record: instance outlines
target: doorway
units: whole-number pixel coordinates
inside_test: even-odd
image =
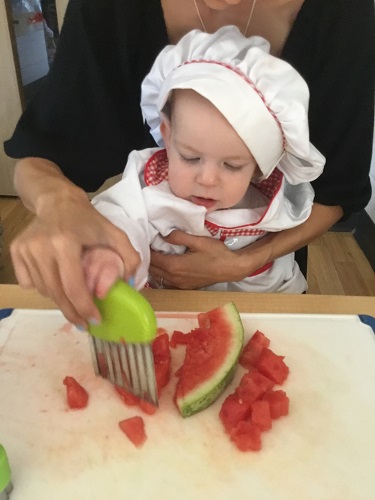
[[[21,101],[24,107],[38,89],[43,79],[47,74],[53,62],[58,41],[59,33],[55,0],[6,0],[11,36],[13,40],[13,49],[18,78]]]

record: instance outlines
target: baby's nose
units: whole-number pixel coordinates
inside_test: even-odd
[[[205,162],[202,166],[201,168],[197,179],[199,183],[208,186],[216,185],[218,182],[219,176],[218,167],[213,163],[209,162]]]

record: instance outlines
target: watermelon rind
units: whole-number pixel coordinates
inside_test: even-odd
[[[176,403],[183,417],[188,417],[210,406],[224,391],[232,380],[238,364],[238,360],[244,343],[244,330],[241,318],[237,309],[233,302],[229,302],[220,308],[224,318],[230,327],[230,331],[232,340],[232,344],[225,359],[214,375],[192,391],[177,399]]]

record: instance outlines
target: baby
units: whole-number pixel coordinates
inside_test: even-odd
[[[309,93],[305,81],[288,63],[270,55],[268,42],[260,37],[245,38],[237,28],[226,26],[212,35],[195,30],[187,34],[175,45],[167,46],[159,55],[142,85],[141,105],[144,117],[159,147],[132,152],[129,156],[122,180],[93,199],[94,207],[126,233],[133,246],[140,253],[141,263],[134,278],[137,290],[145,286],[161,287],[149,277],[150,248],[167,253],[184,253],[185,248],[169,244],[163,239],[176,228],[191,234],[219,239],[231,250],[237,250],[251,244],[266,234],[293,227],[304,222],[309,216],[315,194],[309,182],[321,174],[326,159],[309,143],[308,114]],[[306,289],[306,281],[294,259],[293,253],[269,263],[239,282],[220,282],[203,289],[208,290],[303,293]],[[117,255],[108,248],[91,248],[82,257],[89,290],[102,298],[115,280],[123,275],[122,263]]]

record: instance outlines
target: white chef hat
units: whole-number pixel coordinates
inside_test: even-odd
[[[163,109],[172,89],[192,89],[210,101],[223,115],[233,127],[252,153],[262,173],[262,179],[267,178],[276,166],[283,172],[287,180],[292,184],[315,180],[321,173],[326,160],[309,141],[308,112],[309,92],[307,84],[297,71],[288,63],[269,54],[270,46],[266,40],[260,37],[245,38],[236,26],[225,26],[212,35],[195,29],[191,31],[176,44],[166,46],[157,57],[150,72],[145,78],[142,84],[141,105],[143,116],[150,127],[152,135],[159,146],[164,146],[160,130]]]

